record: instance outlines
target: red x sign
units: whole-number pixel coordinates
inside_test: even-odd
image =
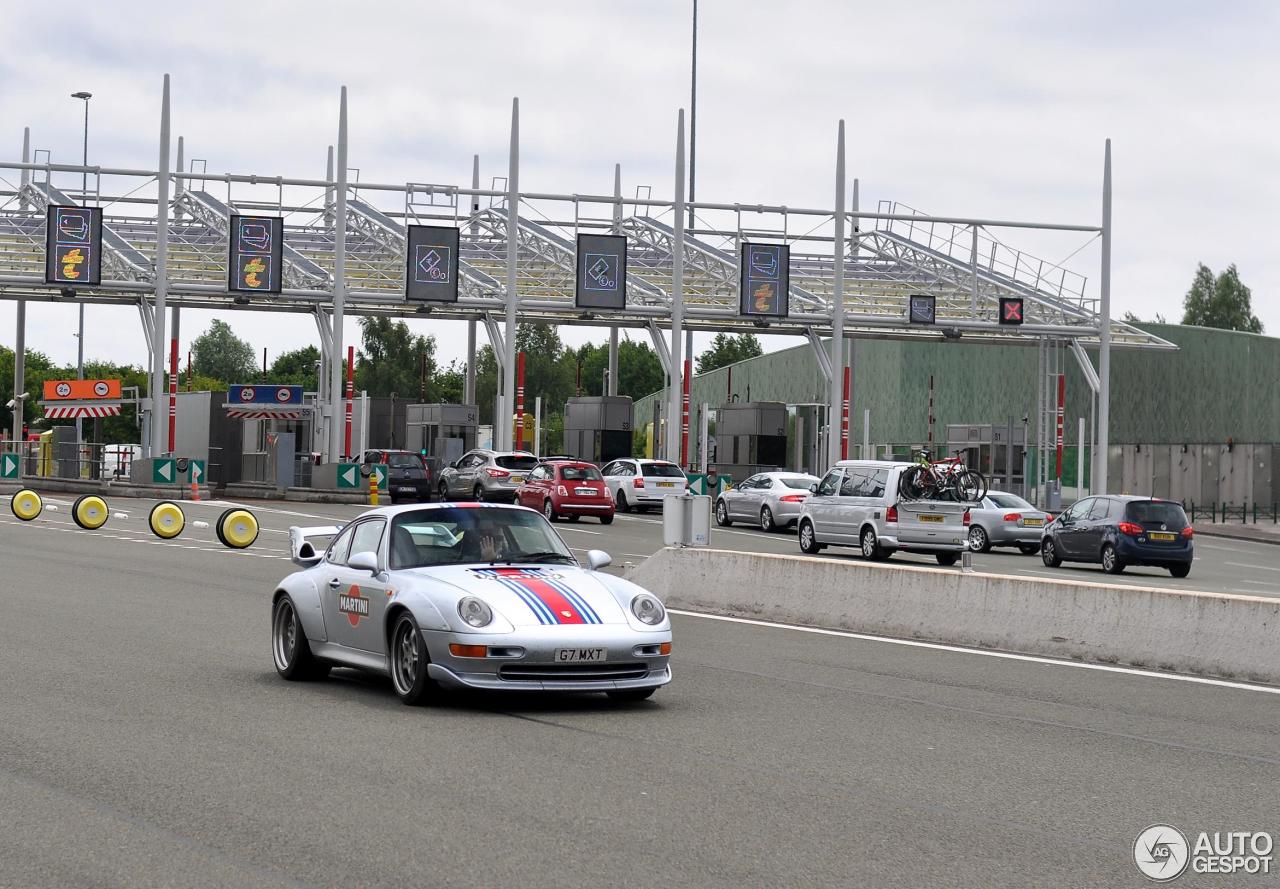
[[[1000,307],[999,323],[1003,325],[1021,325],[1024,320],[1024,300],[1020,297],[1003,297],[999,299]]]

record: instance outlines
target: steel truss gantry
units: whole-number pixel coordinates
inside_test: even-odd
[[[565,194],[522,193],[510,187],[518,170],[518,111],[513,107],[511,177],[487,188],[426,184],[347,183],[345,168],[319,179],[241,174],[115,168],[20,161],[0,162],[0,299],[48,300],[62,295],[43,281],[44,207],[87,200],[104,208],[103,282],[95,288],[77,288],[74,298],[91,303],[138,305],[152,353],[163,348],[152,297],[183,308],[224,309],[235,305],[227,289],[228,221],[233,212],[280,215],[285,223],[284,291],[276,297],[252,296],[247,310],[309,313],[316,317],[330,369],[341,366],[341,330],[333,328],[333,312],[483,321],[497,337],[504,377],[514,373],[511,336],[503,336],[494,319],[513,308],[517,319],[624,327],[784,333],[812,337],[961,338],[972,341],[1034,344],[1047,338],[1098,350],[1105,368],[1111,347],[1173,349],[1172,344],[1109,316],[1109,226],[1021,222],[930,216],[900,204],[882,202],[874,212],[859,211],[855,179],[853,207],[844,209],[842,124],[836,210],[743,204],[683,203],[679,179],[676,200],[654,199],[642,188],[632,196]],[[422,223],[460,227],[460,290],[456,303],[410,304],[404,298],[405,226]],[[581,232],[621,232],[629,238],[627,307],[616,314],[575,308],[575,235]],[[742,318],[738,308],[739,247],[745,241],[785,242],[792,247],[788,318]],[[1009,248],[996,232],[1039,228],[1104,241],[1103,293],[1088,295],[1084,276]],[[922,293],[937,297],[937,324],[924,327],[907,322],[907,298]],[[1018,328],[998,324],[999,298],[1023,297],[1027,320]],[[86,195],[53,186],[53,179],[78,180],[87,171],[92,183]],[[833,347],[830,374],[843,374],[845,359]],[[330,415],[337,418],[340,387],[329,386]],[[338,156],[345,162],[345,90]],[[174,198],[162,208],[156,200],[175,182]],[[1110,160],[1107,151],[1105,207],[1109,213]],[[1107,373],[1100,367],[1100,393],[1106,401]],[[679,387],[679,362],[673,362],[672,387]],[[685,231],[684,208],[693,209],[692,224]],[[226,197],[214,197],[209,185],[225,187]],[[167,136],[167,87],[161,130]],[[1097,441],[1105,453],[1105,420]],[[671,354],[681,352],[673,329]]]

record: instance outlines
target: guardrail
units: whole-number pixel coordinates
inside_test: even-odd
[[[1185,500],[1182,505],[1193,525],[1198,516],[1203,519],[1207,517],[1211,523],[1219,523],[1238,522],[1242,524],[1258,524],[1260,520],[1264,523],[1280,524],[1278,517],[1280,505],[1275,502],[1261,505],[1257,502],[1240,504],[1224,503],[1197,504],[1193,501],[1188,504]]]
[[[22,476],[90,480],[129,480],[131,462],[140,455],[141,447],[136,445],[83,442],[78,446],[73,443],[59,443],[48,441],[0,441],[0,454],[18,456],[18,474]],[[7,469],[9,464],[4,464],[0,469]]]

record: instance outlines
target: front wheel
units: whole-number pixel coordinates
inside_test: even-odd
[[[620,702],[637,702],[645,700],[649,698],[657,691],[657,687],[650,687],[646,688],[624,689],[605,692],[610,699]]]
[[[818,554],[824,547],[816,541],[816,538],[812,524],[808,521],[804,521],[800,525],[798,533],[798,538],[801,551],[807,554]]]
[[[1119,557],[1113,545],[1108,543],[1102,548],[1101,559],[1103,570],[1109,574],[1120,574],[1125,570],[1125,566]]]
[[[1042,542],[1040,550],[1043,564],[1047,567],[1056,568],[1062,564],[1062,560],[1057,551],[1055,541],[1050,537],[1045,537]]]
[[[414,706],[432,703],[439,699],[442,693],[438,684],[429,678],[428,669],[429,659],[422,634],[412,615],[406,612],[399,619],[393,632],[390,656],[391,676],[396,693],[404,704]]]
[[[985,529],[977,525],[971,527],[968,538],[969,547],[971,551],[979,553],[985,553],[990,551],[991,547],[990,539]]]
[[[769,533],[775,532],[777,529],[771,510],[768,506],[764,506],[761,511],[760,518],[760,526],[763,531]]]
[[[272,651],[274,664],[279,674],[286,680],[297,681],[322,678],[329,673],[329,665],[319,661],[313,656],[291,599],[286,595],[281,595],[273,610],[272,627]]]
[[[729,527],[732,523],[727,510],[727,505],[723,499],[718,499],[716,503],[715,512],[715,516],[717,524],[722,527]]]
[[[545,499],[543,506],[543,514],[548,522],[554,522],[557,520],[558,516],[550,499]]]
[[[446,502],[449,496],[449,492],[447,484],[444,480],[441,480],[438,487],[438,493],[441,502]]]

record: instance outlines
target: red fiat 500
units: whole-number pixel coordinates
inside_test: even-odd
[[[517,502],[524,506],[539,510],[551,522],[563,516],[575,521],[585,515],[598,517],[603,525],[613,522],[615,506],[599,469],[591,463],[573,460],[548,460],[540,463],[529,473],[524,484],[517,489]]]

